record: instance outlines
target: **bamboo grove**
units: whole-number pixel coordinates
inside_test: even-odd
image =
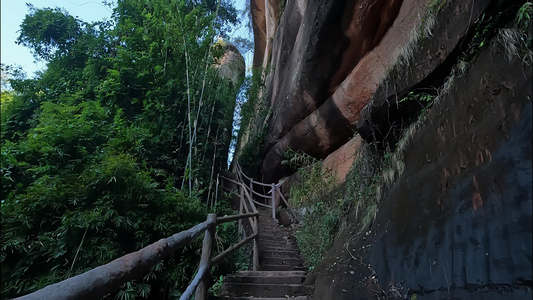
[[[2,82],[10,85],[2,89],[1,126],[1,210],[2,242],[1,255],[2,297],[13,297],[28,293],[100,265],[203,221],[208,211],[224,212],[228,207],[207,203],[213,192],[212,183],[213,173],[226,167],[235,99],[239,86],[218,76],[216,65],[224,51],[224,46],[217,42],[237,20],[237,11],[227,1],[163,0],[120,0],[113,4],[113,13],[110,20],[92,23],[83,22],[59,8],[38,9],[31,6],[20,28],[19,43],[30,48],[37,59],[44,60],[48,67],[30,80],[11,67],[2,65]],[[196,268],[199,242],[159,265],[143,277],[124,285],[118,293],[105,297],[111,299],[164,299],[178,297]],[[221,248],[235,238],[235,228],[227,226],[217,238]],[[236,265],[230,261],[225,266]]]

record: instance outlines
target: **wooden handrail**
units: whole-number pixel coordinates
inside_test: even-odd
[[[204,239],[202,245],[202,250],[198,273],[200,274],[200,268],[205,268],[205,272],[201,274],[199,283],[196,289],[195,295],[195,299],[206,299],[209,286],[209,280],[211,267],[211,257],[213,245],[215,238],[216,232],[216,214],[209,214],[207,220],[215,224],[215,226],[208,227],[205,232]],[[190,296],[187,298],[179,299],[181,300],[187,300]],[[190,286],[193,284],[191,282]]]
[[[282,200],[283,200],[289,211],[294,217],[297,223],[300,221],[298,216],[294,211],[286,199],[281,192],[280,190],[279,192],[280,196]]]
[[[141,276],[149,270],[155,264],[172,254],[177,250],[189,244],[198,236],[214,224],[212,220],[206,220],[198,225],[152,244],[137,251],[118,258],[107,264],[100,266],[81,274],[48,286],[42,289],[30,294],[16,298],[22,300],[61,299],[86,299],[88,300],[99,299],[106,294],[115,291],[124,283]]]
[[[243,189],[245,194],[246,194],[248,201],[248,202],[253,210],[254,211],[258,211],[255,205],[252,200],[253,200],[253,199],[250,194],[247,190],[245,185],[243,184],[244,189]]]
[[[255,181],[251,178],[249,177],[243,172],[241,166],[240,168],[240,164],[237,164],[237,172],[249,181],[251,181],[255,184],[265,187],[269,187],[272,185],[268,184],[265,184],[261,182]]]
[[[227,181],[231,182],[235,184],[239,185],[242,183],[233,180],[224,176],[221,176],[219,177]]]
[[[251,212],[249,213],[234,215],[219,217],[217,219],[217,224],[238,220],[246,218],[258,216],[259,214],[259,212]]]
[[[223,176],[220,176],[220,178],[221,178],[228,181],[238,185],[242,184],[243,183],[238,182]],[[260,196],[264,198],[269,198],[272,196],[268,195],[264,195],[254,191],[253,189],[252,191],[254,195]],[[247,192],[249,192],[250,188],[247,186],[243,184]],[[253,181],[253,183],[258,183],[254,181]],[[267,186],[271,187],[270,185]],[[256,202],[255,200],[254,202]]]
[[[253,194],[257,196],[259,196],[265,198],[269,198],[272,196],[270,195],[266,195],[258,193],[259,192],[252,191]]]
[[[275,218],[275,193],[278,192],[291,212],[296,217],[292,209],[275,184],[266,184],[255,181],[243,173],[241,167],[237,164],[237,181],[221,176],[216,177],[238,184],[239,192],[240,207],[238,215],[223,216],[217,218],[215,214],[209,214],[206,221],[196,225],[189,229],[178,233],[143,248],[137,251],[118,258],[107,264],[95,268],[84,273],[67,279],[16,299],[25,300],[56,299],[73,299],[88,300],[97,299],[116,290],[124,283],[139,277],[157,263],[190,243],[202,233],[205,232],[200,263],[196,275],[180,298],[183,300],[191,298],[194,291],[196,300],[205,300],[209,286],[209,279],[211,267],[218,263],[231,253],[249,242],[253,240],[253,253],[252,264],[254,272],[259,269],[259,253],[258,248],[259,226],[259,214],[256,205],[270,207],[253,199],[252,195],[260,196],[267,199],[271,197],[271,206]],[[217,224],[238,220],[240,229],[244,219],[248,219],[253,233],[211,259]],[[254,185],[272,188],[272,195],[268,196],[254,191]],[[243,178],[248,180],[249,186],[244,183]]]
[[[245,175],[241,167],[237,162],[237,172],[241,174],[244,177],[254,184],[260,185],[261,186],[268,187],[274,190],[279,193],[280,197],[283,201],[289,211],[294,217],[296,222],[300,221],[297,214],[296,214],[294,210],[290,205],[279,189],[280,186],[275,185],[271,184],[266,184],[254,181],[253,179]],[[267,195],[261,194],[251,189],[251,193],[254,195],[262,197],[266,199],[271,198],[275,198],[271,195]],[[271,206],[264,204],[260,203],[257,201],[253,200],[253,202],[261,206],[270,208]],[[274,186],[275,188],[272,187]],[[271,204],[273,203],[272,201]]]
[[[213,258],[211,262],[213,266],[220,262],[221,260],[234,251],[239,248],[243,245],[256,238],[259,235],[256,233],[249,236],[242,240],[238,243],[230,247],[224,251]]]
[[[251,200],[253,201],[255,205],[258,205],[263,207],[270,208],[270,205],[267,205],[263,203],[261,203],[255,200]]]
[[[244,201],[242,200],[243,207],[246,214],[249,214],[257,212],[258,214],[258,212],[256,209],[254,212],[252,207],[252,213]],[[257,226],[256,218],[251,218],[250,216],[248,219],[250,223],[250,226],[253,228]]]
[[[180,300],[186,300],[191,298],[197,287],[202,279],[205,275],[207,268],[204,266],[200,266],[197,273],[194,278],[190,285],[187,288],[180,298]]]

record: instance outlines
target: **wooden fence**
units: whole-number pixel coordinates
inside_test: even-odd
[[[30,294],[16,298],[20,300],[65,299],[94,300],[116,290],[123,284],[141,276],[157,263],[171,255],[177,250],[188,245],[198,236],[205,232],[203,241],[199,267],[195,276],[179,300],[190,299],[194,292],[196,300],[206,300],[211,268],[220,262],[230,254],[247,243],[253,241],[252,256],[252,267],[254,271],[259,270],[259,252],[258,248],[259,226],[259,213],[256,205],[266,207],[272,210],[272,217],[275,218],[276,204],[276,197],[280,197],[296,219],[296,215],[285,198],[279,190],[280,185],[257,182],[245,175],[237,164],[237,180],[224,177],[220,178],[236,184],[239,198],[239,214],[235,215],[218,217],[214,214],[209,214],[205,221],[191,228],[159,241],[137,251],[121,257],[111,262],[42,289]],[[244,234],[243,222],[247,220],[252,230],[251,234],[211,259],[215,234],[217,225],[227,222],[238,221],[239,235]],[[254,190],[254,187],[270,188],[270,192],[262,194]],[[266,202],[256,201],[253,196],[262,197]]]

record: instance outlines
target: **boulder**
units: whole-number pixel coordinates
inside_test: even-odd
[[[231,44],[225,44],[225,49],[224,54],[217,65],[218,70],[220,78],[229,79],[232,83],[234,87],[239,86],[242,82],[244,78],[245,74],[245,61],[239,50],[235,46]]]

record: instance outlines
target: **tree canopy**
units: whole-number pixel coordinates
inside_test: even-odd
[[[26,294],[105,263],[205,220],[208,210],[225,211],[228,207],[207,205],[206,200],[212,198],[213,172],[226,167],[235,99],[239,87],[220,77],[215,67],[225,48],[214,43],[237,19],[236,11],[228,1],[162,0],[118,0],[110,21],[84,23],[59,8],[36,9],[32,7],[21,25],[18,42],[30,48],[36,57],[47,62],[47,69],[31,80],[15,73],[7,79],[10,87],[2,89],[1,175],[2,243],[1,255],[2,297],[10,298]],[[138,298],[157,299],[177,297],[191,278],[196,267],[199,242],[154,268],[143,278],[130,282],[109,298],[126,299]],[[235,229],[227,225],[220,236],[222,244],[232,240]]]

